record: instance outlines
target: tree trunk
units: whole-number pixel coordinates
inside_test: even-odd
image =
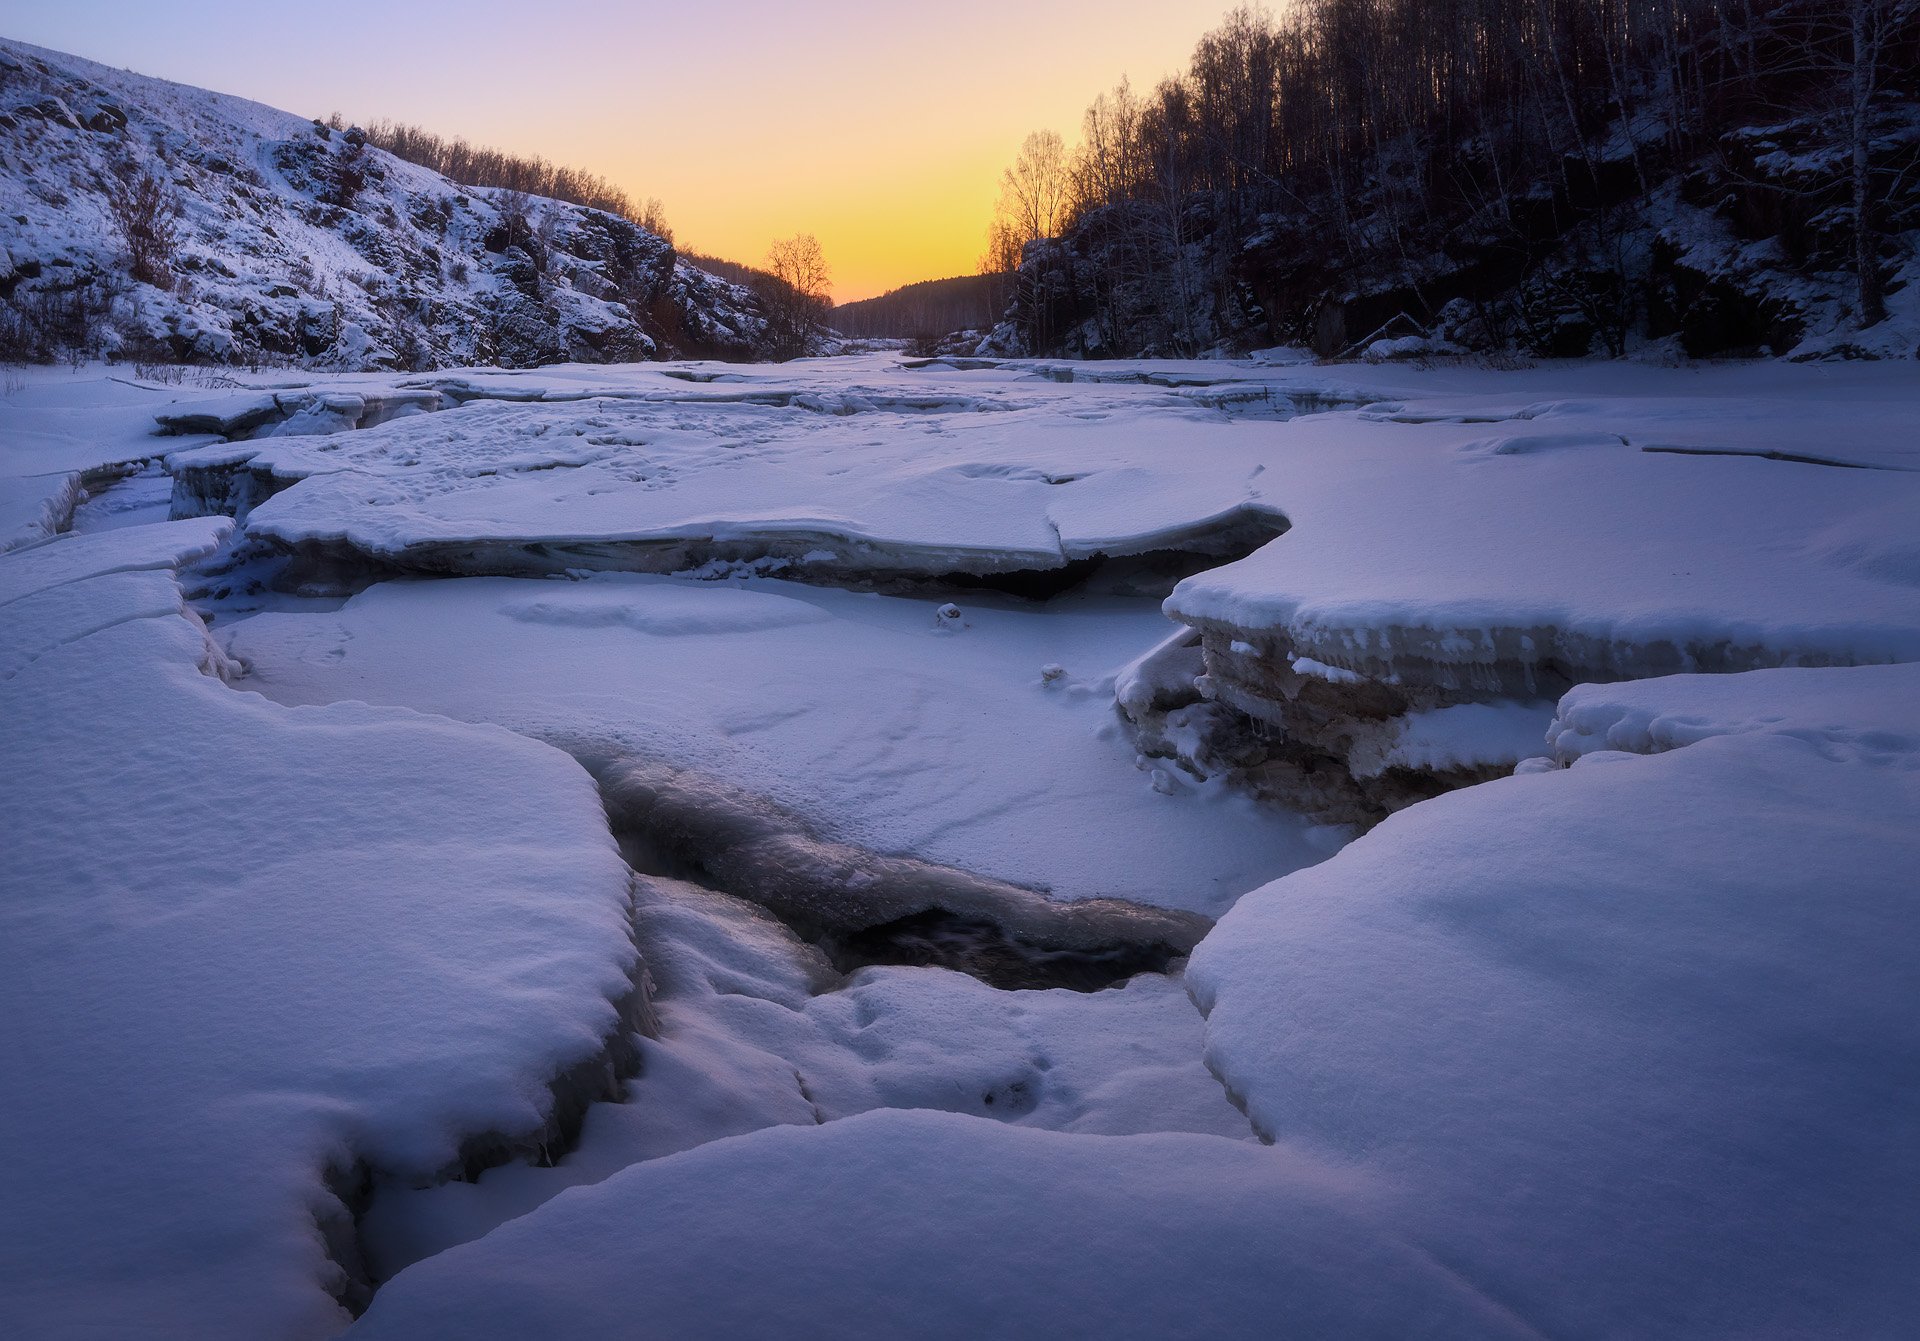
[[[1872,10],[1877,0],[1850,0],[1852,49],[1850,126],[1852,157],[1852,198],[1854,217],[1854,244],[1860,326],[1864,328],[1884,320],[1887,315],[1878,264],[1878,246],[1872,218],[1870,143],[1872,106],[1880,34]]]

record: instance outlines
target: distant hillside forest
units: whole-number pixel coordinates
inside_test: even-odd
[[[1620,354],[1641,341],[1668,339],[1680,353],[1910,354],[1920,323],[1915,240],[1920,211],[1920,0],[1300,0],[1279,17],[1243,7],[1200,42],[1186,73],[1143,91],[1122,83],[1087,109],[1076,148],[1049,132],[1031,136],[1006,177],[983,268],[1013,276],[1011,302],[990,346],[1004,352],[1128,355],[1290,343],[1330,356],[1380,351],[1517,349],[1540,354]]]
[[[984,330],[994,324],[1007,295],[1005,278],[991,273],[919,282],[892,290],[877,297],[836,305],[828,319],[832,327],[843,335],[859,338],[913,339],[937,336],[960,330]]]

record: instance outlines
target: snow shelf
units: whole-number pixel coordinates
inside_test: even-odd
[[[938,413],[911,409],[909,388],[809,391],[818,374],[726,398],[706,392],[532,404],[475,401],[456,411],[333,438],[275,440],[252,456],[247,469],[292,484],[249,516],[248,534],[302,554],[312,565],[374,565],[433,572],[534,574],[586,568],[677,571],[715,560],[771,562],[798,577],[985,575],[1056,570],[1095,556],[1177,551],[1223,558],[1247,552],[1281,528],[1275,513],[1246,490],[1247,463],[1236,454],[1196,461],[1179,450],[1192,433],[1219,435],[1232,426],[1200,410],[1144,406],[1124,421],[1065,412],[1060,399],[988,414],[980,398],[946,399]],[[804,403],[809,395],[830,400],[825,412]]]
[[[1902,381],[1889,373],[1857,404],[1767,402],[1772,420],[1755,423],[1753,406],[1726,396],[1734,378],[1704,379],[1686,395],[1571,398],[1522,404],[1460,397],[1392,402],[1349,416],[1325,415],[1288,424],[1260,478],[1263,494],[1281,505],[1291,529],[1248,557],[1182,580],[1164,608],[1198,632],[1205,669],[1191,693],[1126,708],[1148,753],[1170,754],[1204,777],[1229,771],[1254,791],[1335,821],[1367,823],[1442,790],[1496,777],[1541,748],[1548,703],[1573,685],[1694,671],[1735,672],[1770,666],[1889,662],[1920,658],[1920,476],[1902,445],[1911,435],[1887,410]]]
[[[1105,1336],[1490,1338],[1532,1335],[1423,1248],[1382,1227],[1381,1195],[1368,1179],[1300,1153],[1198,1135],[1086,1136],[1028,1130],[948,1113],[885,1111],[818,1126],[782,1126],[634,1166],[594,1187],[575,1190],[475,1242],[423,1261],[392,1280],[353,1332],[355,1341],[502,1338],[539,1334],[829,1338],[858,1334],[935,1338]]]
[[[1920,1316],[1920,1289],[1911,1270],[1920,1226],[1920,1093],[1911,1082],[1920,1059],[1920,950],[1912,933],[1920,862],[1920,665],[1679,677],[1580,689],[1563,701],[1553,732],[1560,760],[1398,813],[1330,861],[1246,896],[1195,953],[1187,981],[1208,1017],[1208,1060],[1264,1135],[1347,1157],[1403,1190],[1416,1210],[1406,1229],[1545,1335],[1909,1335]]]
[[[340,1304],[363,1294],[348,1207],[369,1173],[427,1182],[559,1141],[587,1101],[612,1092],[614,1063],[635,1017],[627,878],[590,778],[563,753],[504,732],[358,704],[291,710],[221,683],[224,659],[172,587],[171,568],[211,549],[231,524],[201,519],[56,539],[0,558],[0,812],[10,817],[0,913],[0,1013],[7,1021],[0,1139],[18,1153],[0,1179],[13,1232],[0,1237],[0,1288],[16,1335],[328,1336],[347,1320]]]
[[[1920,658],[1920,548],[1920,472],[1840,468],[1738,456],[1655,453],[1593,434],[1487,434],[1483,426],[1400,425],[1416,435],[1402,444],[1357,433],[1335,444],[1326,418],[1290,424],[1292,446],[1265,490],[1283,501],[1292,530],[1250,557],[1184,580],[1167,603],[1168,614],[1217,636],[1209,672],[1259,687],[1260,666],[1283,654],[1366,676],[1529,696],[1585,679],[1616,679],[1692,670],[1734,671],[1778,664],[1840,664]],[[1593,407],[1571,417],[1633,429],[1632,414]]]

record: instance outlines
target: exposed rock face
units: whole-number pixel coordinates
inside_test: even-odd
[[[750,357],[763,339],[764,323],[748,291],[684,263],[667,241],[621,217],[567,203],[463,186],[374,148],[357,130],[341,131],[232,97],[149,79],[17,43],[0,43],[0,209],[8,220],[0,265],[0,353],[19,358],[93,357],[354,369],[627,361],[672,355]],[[109,199],[112,184],[147,176],[158,182],[175,237],[159,284],[135,282]]]

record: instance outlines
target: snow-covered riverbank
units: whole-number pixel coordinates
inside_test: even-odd
[[[997,1331],[1060,1336],[1103,1316],[1211,1334],[1503,1335],[1748,1334],[1761,1327],[1895,1336],[1920,1317],[1907,1271],[1920,1224],[1911,947],[1920,647],[1920,374],[1908,366],[1281,368],[1232,363],[903,367],[882,356],[760,367],[653,365],[144,386],[96,371],[27,370],[0,400],[0,623],[5,629],[6,945],[12,1207],[39,1232],[6,1246],[0,1267],[33,1332],[138,1324],[154,1335],[329,1335],[379,1286],[365,1332],[513,1336],[532,1315],[564,1333],[621,1318],[671,1334],[837,1335],[861,1315],[919,1334],[969,1334],[988,1291]],[[830,1308],[759,1263],[798,1239]]]

